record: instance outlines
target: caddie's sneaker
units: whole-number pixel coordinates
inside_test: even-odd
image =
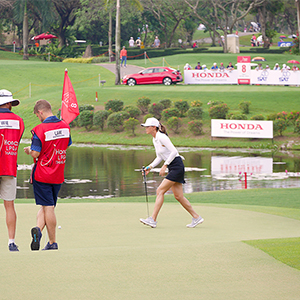
[[[151,217],[146,218],[148,219],[140,219],[140,222],[143,223],[143,224],[151,227],[154,228],[157,226],[157,222],[153,220],[153,218]]]
[[[47,245],[41,250],[58,250],[58,244],[54,242],[55,243],[50,244],[48,241]]]
[[[192,223],[187,225],[186,226],[190,228],[194,228],[195,227],[199,224],[203,223],[204,220],[200,215],[199,218],[192,218]]]
[[[9,251],[14,252],[15,251],[19,251],[18,246],[14,243],[10,243],[9,246]]]
[[[31,245],[31,249],[32,251],[39,250],[40,246],[40,241],[42,237],[42,235],[41,231],[39,227],[33,227],[31,230],[32,240]]]

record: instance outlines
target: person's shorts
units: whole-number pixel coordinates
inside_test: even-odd
[[[168,165],[168,169],[169,171],[167,176],[166,177],[168,180],[180,183],[185,183],[184,177],[185,171],[183,162],[181,157],[179,156],[177,157],[175,157],[173,161]]]
[[[34,179],[34,175],[32,176],[33,182],[32,180],[33,185],[33,189],[35,198],[36,205],[47,206],[56,206],[58,193],[61,187],[61,184],[51,184],[39,182]]]
[[[0,176],[0,198],[7,201],[14,201],[16,197],[16,188],[17,182],[16,177],[10,176]]]

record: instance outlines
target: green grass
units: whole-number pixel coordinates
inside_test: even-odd
[[[43,299],[122,299],[194,299],[196,294],[205,299],[297,299],[299,295],[300,279],[299,267],[300,231],[299,189],[260,189],[256,190],[206,192],[187,195],[193,206],[205,219],[204,223],[193,229],[188,229],[184,226],[190,221],[189,215],[183,211],[172,195],[168,195],[159,216],[157,229],[152,229],[139,224],[138,219],[146,215],[145,197],[133,197],[96,200],[60,200],[56,209],[58,224],[62,228],[57,230],[58,251],[30,251],[30,229],[35,223],[35,219],[38,208],[33,203],[33,199],[17,199],[16,204],[18,219],[16,240],[21,249],[19,253],[8,253],[6,241],[7,235],[3,216],[0,225],[0,263],[3,270],[11,270],[7,272],[1,272],[0,279],[1,299],[32,299],[36,297],[36,275],[46,273],[46,279],[38,281],[39,293],[43,294]],[[150,197],[150,210],[153,209],[154,197]]]
[[[97,109],[103,109],[106,101],[110,99],[121,99],[125,105],[135,105],[137,100],[142,96],[149,97],[153,103],[163,99],[168,98],[174,101],[183,99],[190,103],[195,100],[203,101],[204,117],[204,136],[193,136],[187,129],[187,125],[182,129],[180,135],[171,134],[176,146],[242,147],[258,147],[262,145],[267,148],[270,144],[270,140],[256,141],[245,139],[218,139],[211,142],[210,135],[210,120],[206,103],[212,100],[218,100],[227,103],[231,112],[239,111],[238,106],[241,101],[251,101],[249,119],[252,115],[259,114],[267,115],[274,112],[299,110],[298,100],[298,88],[281,86],[237,86],[219,85],[215,86],[207,85],[173,85],[168,87],[160,85],[139,86],[131,87],[114,85],[114,75],[104,68],[94,65],[87,64],[51,63],[40,61],[34,61],[30,59],[30,61],[0,60],[0,78],[2,87],[12,91],[15,97],[21,99],[21,105],[13,110],[24,119],[26,128],[23,138],[31,138],[30,130],[39,122],[32,112],[35,101],[43,98],[50,101],[53,107],[53,112],[57,112],[61,105],[61,95],[65,68],[67,68],[76,93],[79,105],[86,104],[94,104]],[[87,132],[82,128],[76,128],[71,130],[74,142],[125,144],[151,144],[151,140],[146,137],[142,128],[137,128],[137,136],[133,137],[125,132],[117,134],[107,129],[103,132]],[[230,61],[236,62],[236,54],[196,54],[192,54],[168,56],[164,59],[171,66],[182,68],[186,61],[195,66],[198,60],[211,66],[215,60],[218,64],[222,61],[226,63]],[[288,60],[297,56],[266,54],[267,61],[272,66],[275,62],[284,63]],[[289,128],[284,134],[287,135],[287,139],[297,139],[297,135],[293,134],[293,128]],[[153,58],[152,62],[148,61],[146,67],[162,63],[161,58]],[[99,87],[98,80],[99,73],[107,82],[104,87]],[[130,64],[144,66],[144,60],[131,60]],[[98,91],[99,102],[95,102],[95,95]],[[31,82],[31,98],[29,98],[29,86]],[[189,121],[185,119],[185,124]]]
[[[299,238],[277,239],[258,240],[250,241],[245,241],[246,244],[250,245],[259,249],[265,252],[273,257],[278,260],[296,269],[300,270],[300,236]]]

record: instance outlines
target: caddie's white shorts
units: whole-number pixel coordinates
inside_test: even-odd
[[[17,182],[16,177],[10,176],[0,176],[0,199],[6,200],[7,201],[11,201],[15,200],[16,196],[16,186]]]

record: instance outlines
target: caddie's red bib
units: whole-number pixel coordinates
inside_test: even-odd
[[[35,127],[32,131],[33,135],[35,133],[40,140],[42,144],[42,149],[36,163],[36,167],[34,175],[35,180],[40,182],[54,184],[59,184],[63,183],[64,179],[64,171],[66,159],[66,150],[68,146],[70,135],[70,127],[63,120],[58,122],[50,123],[42,123]]]
[[[21,139],[22,135],[24,131],[24,123],[22,119],[17,115],[9,111],[5,112],[0,111],[0,176],[12,176],[17,177],[17,159],[19,143]]]

